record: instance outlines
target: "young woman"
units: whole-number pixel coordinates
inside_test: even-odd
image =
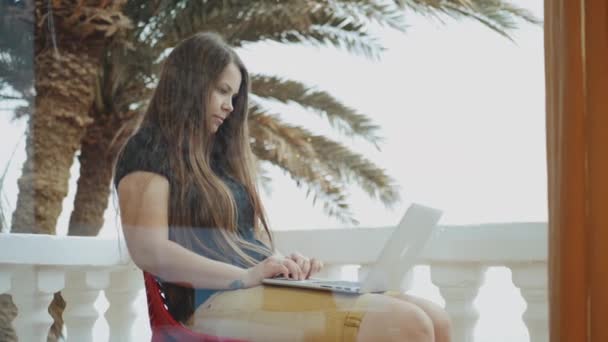
[[[260,341],[326,341],[341,340],[380,341],[384,340],[449,342],[450,323],[445,312],[431,302],[401,294],[367,294],[356,296],[317,291],[263,286],[263,278],[281,275],[304,280],[324,267],[321,261],[294,253],[284,257],[275,250],[256,184],[254,158],[250,149],[247,123],[249,83],[248,72],[236,53],[216,34],[202,33],[185,40],[172,51],[165,62],[158,84],[139,129],[129,140],[117,159],[114,179],[118,192],[124,233],[131,257],[140,268],[158,277],[165,292],[169,310],[174,317],[193,330],[221,336]]]

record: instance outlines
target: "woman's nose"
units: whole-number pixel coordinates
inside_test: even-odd
[[[234,108],[231,100],[227,100],[229,101],[225,101],[223,107],[227,112],[232,112]]]

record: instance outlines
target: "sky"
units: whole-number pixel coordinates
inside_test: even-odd
[[[319,115],[291,106],[275,105],[275,112],[281,112],[284,120],[336,138],[382,167],[399,185],[402,202],[388,210],[353,185],[349,202],[361,227],[390,226],[396,224],[408,205],[415,201],[444,210],[441,224],[465,224],[503,222],[547,221],[545,153],[545,126],[543,33],[542,27],[522,23],[520,29],[512,33],[515,43],[472,21],[447,20],[443,23],[412,15],[408,17],[409,28],[405,34],[389,29],[378,29],[382,44],[387,48],[378,62],[330,48],[288,47],[267,43],[246,46],[237,50],[250,71],[294,79],[329,92],[341,101],[367,115],[380,127],[384,140],[380,151],[363,141],[339,136]],[[475,306],[484,313],[475,334],[482,341],[526,341],[527,335],[520,320],[512,312],[521,312],[525,306],[510,283],[509,270],[497,268],[490,271]],[[269,168],[273,180],[271,193],[263,193],[263,199],[273,228],[278,230],[335,228],[348,226],[324,215],[321,207],[305,197],[305,189],[298,189],[292,181],[278,169]],[[14,208],[18,190],[16,184],[24,159],[24,121],[9,122],[7,110],[12,104],[5,101],[0,106],[0,130],[3,142],[0,146],[0,166],[8,161],[14,148],[17,152],[11,161],[3,187],[5,207]],[[59,234],[66,234],[79,167],[76,162],[72,169],[70,192],[64,201],[58,228]],[[115,198],[107,211],[102,235],[116,235]],[[542,19],[542,0],[520,0],[512,2],[529,9]],[[442,302],[433,286],[415,283],[416,290]],[[513,335],[492,335],[497,321]],[[428,269],[418,268],[416,273],[428,278]]]
[[[443,224],[462,224],[484,222],[543,221],[547,218],[546,193],[544,115],[544,76],[542,27],[525,25],[514,36],[515,44],[473,21],[463,22],[447,21],[445,25],[412,15],[408,20],[410,27],[405,34],[390,29],[381,31],[382,42],[387,48],[380,61],[374,62],[332,49],[318,49],[306,47],[282,47],[272,44],[242,49],[240,53],[250,70],[297,79],[327,91],[343,102],[361,111],[382,127],[381,134],[386,139],[379,152],[364,142],[343,138],[343,142],[384,168],[399,184],[403,201],[392,210],[385,210],[377,200],[369,199],[353,185],[351,202],[353,211],[363,227],[392,225],[396,223],[410,201],[421,202],[444,210]],[[312,208],[304,197],[305,191],[295,189],[288,177],[275,169],[274,193],[264,202],[272,214],[271,221],[276,229],[340,227],[345,225],[315,214],[321,207]],[[315,114],[296,109],[285,111],[283,119],[340,138]],[[519,1],[525,5],[542,18],[542,1]],[[286,203],[276,198],[290,198],[288,205],[293,210],[284,210]],[[299,214],[294,222],[294,210]]]

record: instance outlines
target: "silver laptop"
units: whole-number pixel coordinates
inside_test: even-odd
[[[435,231],[442,212],[436,209],[413,203],[408,209],[387,241],[376,262],[361,282],[321,279],[294,280],[286,278],[268,278],[263,280],[264,284],[314,289],[355,294],[373,292],[382,292],[390,290],[400,290],[401,281],[406,274],[414,265],[419,254]]]

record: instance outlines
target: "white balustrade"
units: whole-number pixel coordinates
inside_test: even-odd
[[[342,271],[343,265],[339,264],[328,264],[326,265],[325,265],[321,272],[320,272],[314,276],[318,278],[336,279],[340,279],[342,276]]]
[[[70,340],[88,342],[93,340],[93,327],[99,315],[95,307],[95,303],[101,291],[109,285],[109,272],[107,269],[97,270],[69,270],[66,281],[66,286],[62,291],[62,295],[66,303],[66,308],[63,314],[64,321],[67,328],[67,333]]]
[[[529,263],[506,265],[512,270],[512,278],[514,285],[520,289],[522,296],[528,305],[523,315],[523,319],[528,329],[531,341],[536,342],[549,342],[549,336],[548,332],[549,326],[548,315],[549,317],[548,306],[548,273],[546,263],[535,262],[537,263]]]
[[[110,305],[106,312],[105,317],[110,327],[110,341],[115,341],[119,342],[126,341],[131,341],[132,335],[132,329],[137,313],[134,302],[142,288],[143,280],[143,273],[134,266],[127,268],[118,270],[112,273],[110,279],[110,285],[105,292],[106,297]]]
[[[7,266],[6,269],[4,269],[0,268],[0,294],[8,292],[11,287],[12,271]]]
[[[142,273],[131,262],[123,246],[112,239],[19,234],[0,234],[0,293],[10,293],[20,313],[12,322],[21,341],[45,341],[52,321],[47,309],[56,291],[61,291],[67,304],[64,314],[68,341],[92,341],[93,324],[100,318],[108,321],[110,341],[137,341],[131,331],[137,315],[147,315],[146,308],[133,305],[143,289]],[[513,285],[519,288],[528,307],[522,317],[533,342],[548,342],[548,311],[546,223],[513,223],[442,227],[440,231],[421,253],[417,264],[430,265],[431,282],[437,286],[453,319],[455,342],[474,342],[473,330],[480,315],[472,305],[484,280],[485,269],[494,266],[505,266],[511,270]],[[359,265],[358,278],[362,277],[377,258],[384,244],[390,235],[392,228],[359,228],[345,229],[293,231],[280,231],[275,233],[277,245],[282,251],[297,251],[320,258],[327,265],[320,276],[332,278],[341,277],[343,265]],[[102,292],[110,303],[105,315],[98,312],[93,304]],[[403,290],[410,289],[414,280],[411,270],[398,286]]]
[[[43,267],[35,266],[28,266],[19,269],[19,271],[13,274],[12,289],[12,298],[14,303],[18,309],[18,313],[13,323],[17,336],[23,341],[38,341],[43,342],[47,340],[49,329],[53,322],[52,318],[48,312],[48,307],[52,300],[55,293],[64,287],[64,271],[55,269],[47,269]]]
[[[95,303],[101,291],[123,293],[114,297],[113,317],[127,317],[126,324],[112,319],[108,323],[115,336],[128,336],[134,311],[127,303],[132,303],[143,286],[141,279],[132,281],[129,288],[123,289],[124,282],[110,282],[110,273],[120,271],[122,278],[135,278],[142,273],[136,269],[124,251],[118,251],[120,246],[115,239],[76,237],[62,237],[45,235],[11,234],[1,233],[0,238],[0,293],[9,293],[18,309],[18,315],[13,321],[13,326],[20,341],[46,341],[52,319],[47,310],[55,292],[61,291],[67,304],[63,316],[66,327],[68,341],[91,341],[93,337],[93,326],[101,314],[95,309]],[[133,297],[127,299],[124,294]],[[112,341],[121,341],[113,337]]]
[[[482,284],[486,268],[477,263],[472,263],[467,265],[463,264],[456,265],[442,264],[431,265],[431,281],[438,287],[440,292],[446,303],[445,309],[451,317],[453,324],[453,336],[455,341],[470,342],[474,342],[473,331],[479,317],[479,314],[473,305],[475,299]]]

